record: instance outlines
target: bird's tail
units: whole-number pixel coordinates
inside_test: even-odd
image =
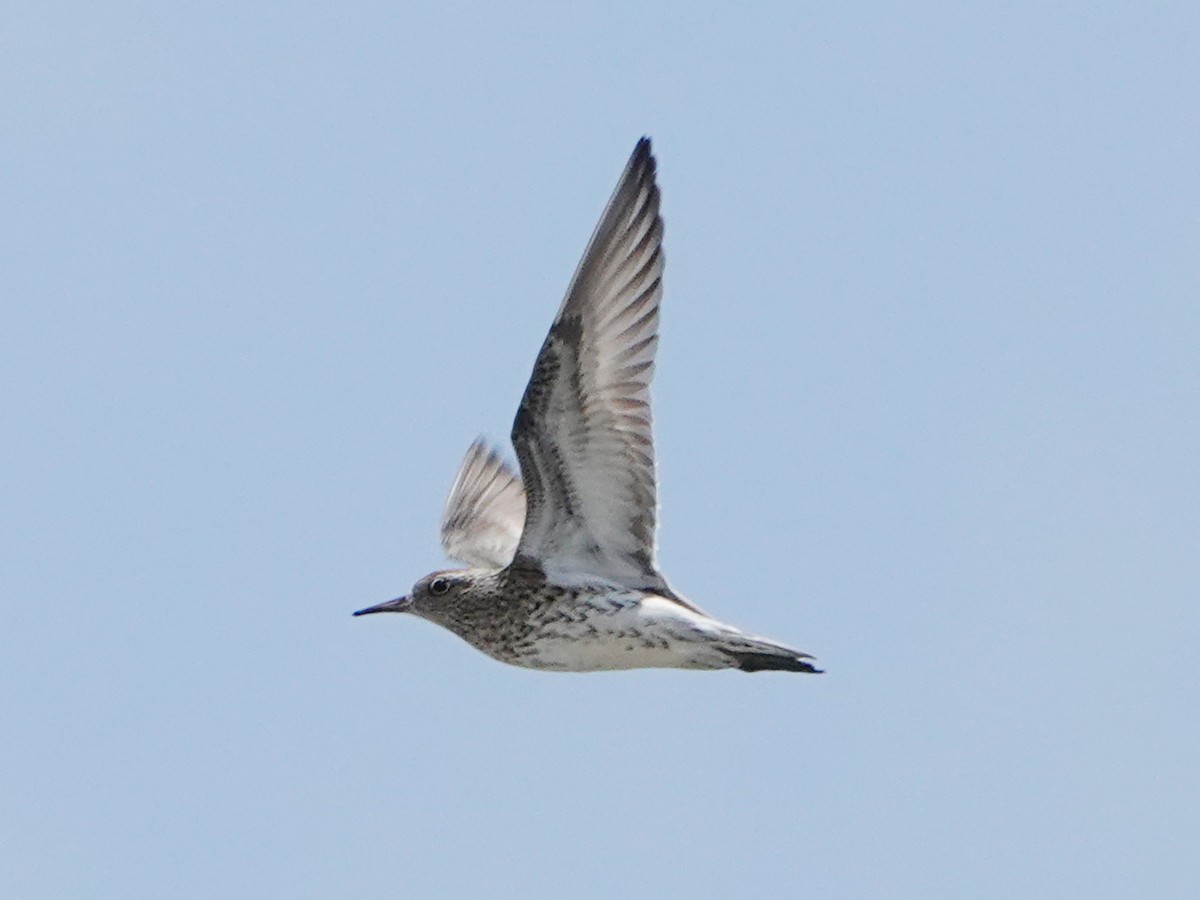
[[[762,640],[751,643],[746,641],[746,646],[722,648],[735,662],[737,669],[746,672],[752,672],[773,670],[798,672],[816,674],[824,672],[805,660],[814,659],[810,655],[796,651],[790,648]]]

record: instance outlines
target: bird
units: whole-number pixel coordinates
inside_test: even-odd
[[[734,627],[706,613],[671,587],[656,565],[657,487],[649,388],[655,367],[664,259],[657,166],[649,138],[639,139],[588,243],[538,355],[510,432],[520,474],[482,437],[471,444],[459,468],[443,511],[440,540],[447,555],[468,567],[436,571],[418,580],[407,595],[354,612],[355,616],[388,612],[412,614],[444,627],[497,661],[537,670],[581,672],[651,668],[819,673],[810,655]]]

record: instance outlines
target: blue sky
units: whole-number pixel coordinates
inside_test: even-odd
[[[8,11],[0,35],[0,414],[0,570],[6,595],[0,691],[0,894],[12,897],[572,897],[1189,898],[1196,889],[1200,742],[1194,654],[1200,634],[1200,353],[1198,13],[1192,4],[600,4],[348,4],[26,4]],[[396,595],[440,563],[437,518],[459,458],[477,432],[502,441],[560,295],[631,147],[643,132],[655,138],[669,257],[655,398],[662,503],[660,560],[675,586],[715,614],[818,655],[826,676],[657,671],[563,676],[504,668],[431,625],[402,617],[351,618],[350,611]]]

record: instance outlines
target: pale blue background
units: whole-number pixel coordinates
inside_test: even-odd
[[[0,896],[17,898],[454,897],[1191,898],[1199,879],[1197,675],[1200,586],[1200,27],[1195,3],[573,4],[233,3],[194,5],[9,3],[0,32],[0,331],[3,626],[0,630]],[[663,498],[662,565],[679,588],[714,613],[819,655],[825,677],[650,671],[567,677],[508,669],[416,619],[349,617],[441,565],[436,522],[458,458],[478,431],[504,441],[533,359],[583,245],[636,137],[651,133],[660,162],[669,259],[656,404]]]

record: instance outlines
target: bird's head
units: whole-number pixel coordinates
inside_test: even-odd
[[[417,581],[408,595],[353,612],[355,616],[384,612],[405,612],[436,619],[438,612],[452,606],[474,582],[472,573],[466,570],[435,571]]]

